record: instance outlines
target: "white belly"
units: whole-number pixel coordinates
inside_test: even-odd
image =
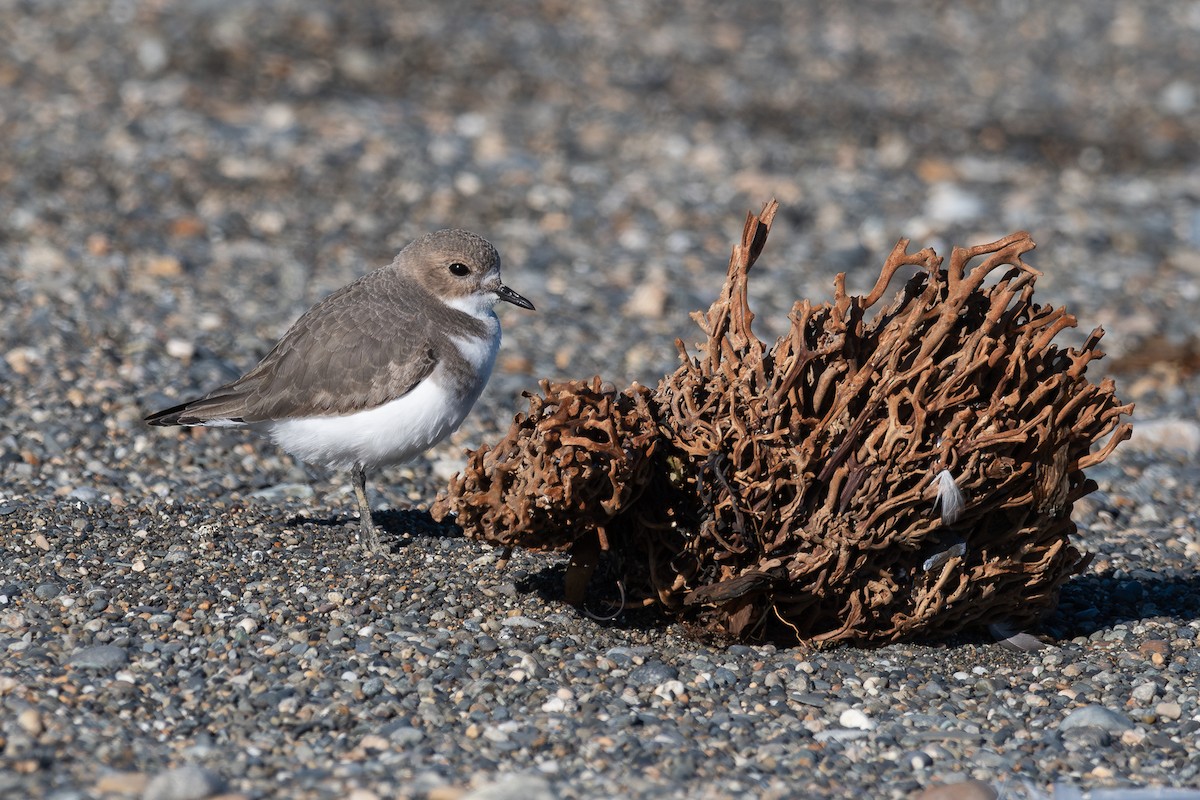
[[[478,313],[491,329],[484,338],[455,340],[456,345],[475,373],[475,377],[465,391],[450,391],[442,369],[438,369],[405,396],[370,410],[337,416],[321,416],[271,421],[254,426],[268,434],[277,445],[302,461],[335,469],[349,469],[358,464],[371,468],[404,462],[421,454],[458,428],[480,395],[491,373],[500,342],[500,333],[498,321],[489,306]]]
[[[277,445],[302,461],[335,469],[348,469],[357,464],[370,468],[403,462],[415,457],[443,439],[460,425],[479,394],[457,398],[450,396],[431,376],[403,397],[373,409],[346,415],[310,417],[262,423],[262,427]]]

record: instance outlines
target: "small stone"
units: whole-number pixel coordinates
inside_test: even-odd
[[[141,800],[204,800],[224,790],[224,781],[210,770],[194,765],[186,765],[157,774],[149,780]]]
[[[1158,717],[1168,720],[1178,720],[1181,716],[1182,712],[1181,705],[1176,702],[1160,702],[1155,707],[1155,712]]]
[[[33,737],[40,736],[44,730],[44,726],[40,715],[38,711],[34,709],[24,709],[17,714],[17,724],[28,734]]]
[[[360,740],[359,745],[362,749],[367,750],[384,751],[390,748],[389,740],[377,734],[367,734]]]
[[[142,795],[145,790],[149,780],[149,776],[143,773],[135,772],[110,772],[100,777],[93,786],[93,793],[97,795],[115,795],[132,797]]]
[[[43,583],[35,587],[34,594],[38,599],[49,600],[58,596],[62,592],[62,587],[56,583]]]
[[[1182,116],[1191,112],[1197,104],[1196,88],[1191,83],[1185,80],[1174,80],[1161,90],[1158,100],[1159,108],[1168,114]]]
[[[661,662],[653,661],[644,664],[630,671],[628,678],[629,683],[638,686],[659,685],[678,678],[678,670]]]
[[[967,780],[957,783],[943,784],[929,787],[918,794],[913,796],[912,800],[996,800],[999,796],[998,792],[988,784],[977,780]]]
[[[1139,645],[1138,650],[1142,655],[1153,659],[1154,656],[1167,657],[1170,653],[1170,644],[1166,641],[1158,639],[1148,640]]]
[[[1077,726],[1062,732],[1064,741],[1068,741],[1089,752],[1107,747],[1112,743],[1112,737],[1109,732],[1101,728],[1093,726]]]
[[[906,763],[913,769],[927,769],[933,765],[934,761],[932,756],[922,751],[910,751],[903,754],[899,759],[901,763]]]
[[[390,731],[388,738],[393,744],[402,747],[415,745],[424,739],[425,735],[423,731],[417,728],[409,726],[400,726]]]
[[[649,280],[638,285],[634,290],[624,306],[624,313],[630,317],[656,319],[661,318],[664,314],[670,294],[665,284],[661,281]]]
[[[501,727],[497,726],[490,726],[484,729],[483,734],[484,738],[492,742],[501,743],[509,741],[510,737],[508,731]]]
[[[145,258],[137,264],[141,271],[150,276],[163,278],[176,277],[182,274],[183,270],[182,262],[172,255],[152,255]]]
[[[81,486],[83,487],[76,487],[69,492],[68,498],[90,504],[94,502],[101,497],[101,492],[93,487]]]
[[[1136,746],[1144,743],[1148,736],[1144,730],[1133,728],[1123,732],[1120,737],[1120,741],[1127,746]]]
[[[128,654],[125,649],[114,645],[95,645],[76,651],[71,657],[68,663],[72,666],[83,669],[106,670],[114,670],[128,663]]]
[[[674,701],[684,696],[686,692],[686,688],[682,682],[678,680],[669,680],[656,687],[654,691],[655,695],[667,701]]]
[[[148,36],[138,41],[136,49],[137,60],[143,69],[148,73],[154,74],[162,70],[167,64],[169,60],[169,54],[166,46],[160,38]]]
[[[872,720],[861,710],[852,708],[843,711],[839,717],[839,724],[845,728],[857,730],[872,730],[876,727],[876,723]]]
[[[812,738],[819,742],[839,742],[856,740],[867,736],[867,731],[858,729],[840,728],[832,728],[815,732]]]
[[[464,790],[456,786],[447,785],[446,784],[430,787],[423,795],[426,800],[463,800],[466,794]]]
[[[556,800],[549,783],[540,777],[525,775],[514,775],[502,779],[493,784],[479,788],[463,796],[462,800]]]
[[[1089,705],[1074,710],[1060,723],[1059,728],[1060,732],[1077,727],[1097,727],[1112,733],[1123,731],[1135,727],[1128,717],[1121,713],[1099,705]]]
[[[934,221],[947,224],[965,222],[980,216],[984,208],[984,204],[980,197],[955,184],[947,182],[941,182],[933,185],[927,194],[925,213]]]
[[[1158,454],[1175,454],[1188,458],[1194,458],[1200,454],[1200,423],[1193,419],[1171,418],[1140,420],[1132,437],[1126,444],[1129,450]]]
[[[167,354],[176,359],[183,360],[190,360],[194,354],[194,344],[189,340],[177,338],[170,338],[167,342],[165,347]]]
[[[1157,694],[1157,688],[1156,684],[1152,682],[1147,682],[1134,687],[1131,693],[1133,700],[1143,704],[1147,704],[1153,701]]]
[[[250,498],[274,502],[286,499],[298,499],[305,500],[313,497],[314,491],[312,485],[300,483],[283,483],[261,489],[251,493]]]

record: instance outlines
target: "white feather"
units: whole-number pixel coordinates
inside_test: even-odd
[[[936,487],[937,491],[933,506],[935,511],[940,509],[943,525],[950,525],[957,521],[965,506],[965,498],[949,469],[943,469],[934,478],[930,488]]]

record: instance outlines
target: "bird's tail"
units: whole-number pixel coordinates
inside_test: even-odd
[[[243,398],[240,394],[229,393],[209,396],[189,401],[151,414],[145,417],[146,423],[157,426],[234,425],[243,424],[242,412]]]

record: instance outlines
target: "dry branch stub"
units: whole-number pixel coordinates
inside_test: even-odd
[[[929,248],[911,254],[902,239],[887,258],[875,287],[865,296],[849,295],[839,274],[831,303],[795,303],[789,332],[769,347],[752,333],[746,287],[778,206],[773,202],[748,217],[741,242],[734,248],[722,293],[707,312],[693,315],[707,336],[694,356],[680,343],[682,364],[652,391],[636,385],[620,393],[597,379],[543,385],[500,443],[469,453],[467,467],[435,505],[435,516],[454,512],[467,535],[504,546],[571,551],[567,598],[582,603],[595,564],[608,560],[628,605],[655,605],[689,623],[695,631],[748,640],[879,643],[921,636],[941,636],[994,623],[1031,624],[1055,606],[1061,584],[1088,562],[1072,543],[1071,505],[1096,487],[1082,471],[1106,458],[1131,432],[1111,379],[1092,384],[1084,374],[1104,332],[1097,328],[1078,350],[1053,344],[1056,334],[1077,322],[1068,312],[1032,301],[1038,272],[1022,259],[1035,245],[1024,232],[978,247],[953,249],[948,266]],[[907,266],[918,271],[881,306],[896,272]]]

